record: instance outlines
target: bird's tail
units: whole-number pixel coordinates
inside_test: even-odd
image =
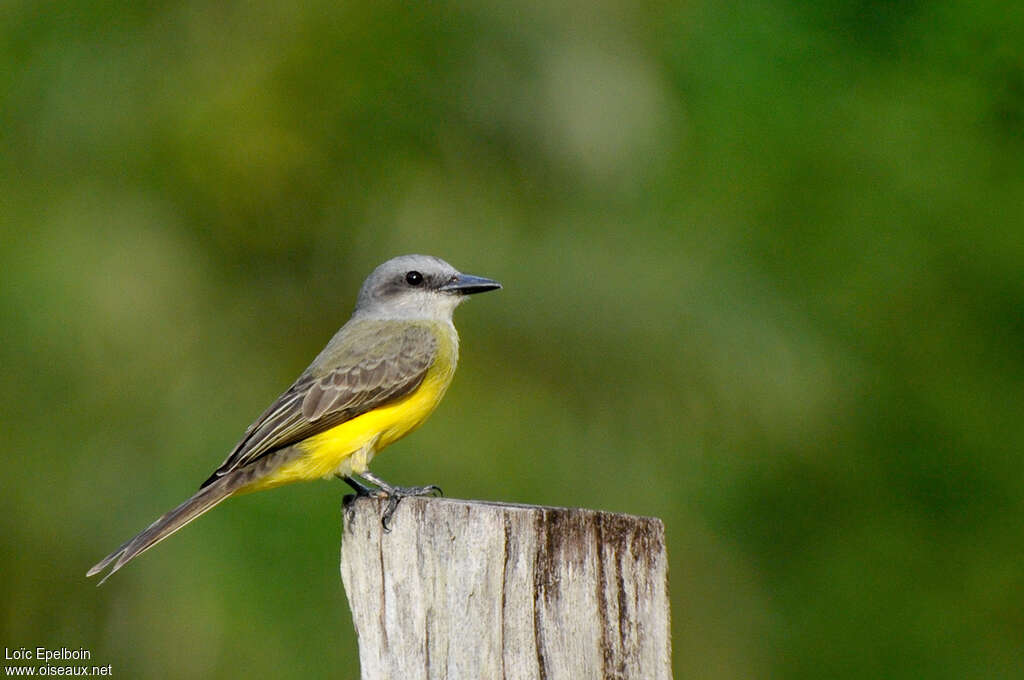
[[[189,499],[160,517],[148,527],[107,556],[87,572],[88,577],[95,576],[111,565],[114,565],[99,583],[101,585],[108,578],[130,561],[214,507],[227,498],[238,488],[240,480],[228,475],[201,489]]]

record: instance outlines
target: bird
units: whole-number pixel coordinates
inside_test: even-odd
[[[173,508],[89,569],[87,578],[109,570],[100,584],[135,558],[230,497],[300,481],[339,477],[355,489],[357,494],[389,499],[382,518],[385,530],[401,497],[439,492],[438,486],[394,487],[367,469],[377,452],[420,426],[438,405],[452,381],[458,360],[459,338],[452,321],[453,312],[469,295],[500,289],[502,285],[493,279],[462,273],[440,258],[419,254],[393,257],[377,267],[363,282],[352,315],[305,370],[247,429],[230,454],[190,498]]]

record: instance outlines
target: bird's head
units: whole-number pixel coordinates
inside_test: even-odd
[[[367,277],[359,293],[354,316],[381,318],[450,320],[454,309],[469,295],[501,288],[501,284],[491,279],[462,273],[440,258],[426,255],[403,255],[389,260],[380,265]]]

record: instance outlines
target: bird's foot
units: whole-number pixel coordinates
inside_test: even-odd
[[[375,489],[356,481],[351,477],[344,477],[345,481],[356,490],[357,494],[387,500],[387,504],[382,515],[382,526],[385,532],[390,532],[390,521],[402,498],[443,495],[442,491],[439,486],[434,485],[403,487],[392,485],[370,472],[365,472],[360,476],[379,487]]]

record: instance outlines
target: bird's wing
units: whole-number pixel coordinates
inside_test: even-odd
[[[429,327],[389,321],[369,321],[353,325],[331,343],[309,369],[252,424],[230,455],[202,486],[206,486],[228,473],[250,464],[271,452],[315,435],[382,405],[412,393],[420,384],[436,356],[438,340]]]

